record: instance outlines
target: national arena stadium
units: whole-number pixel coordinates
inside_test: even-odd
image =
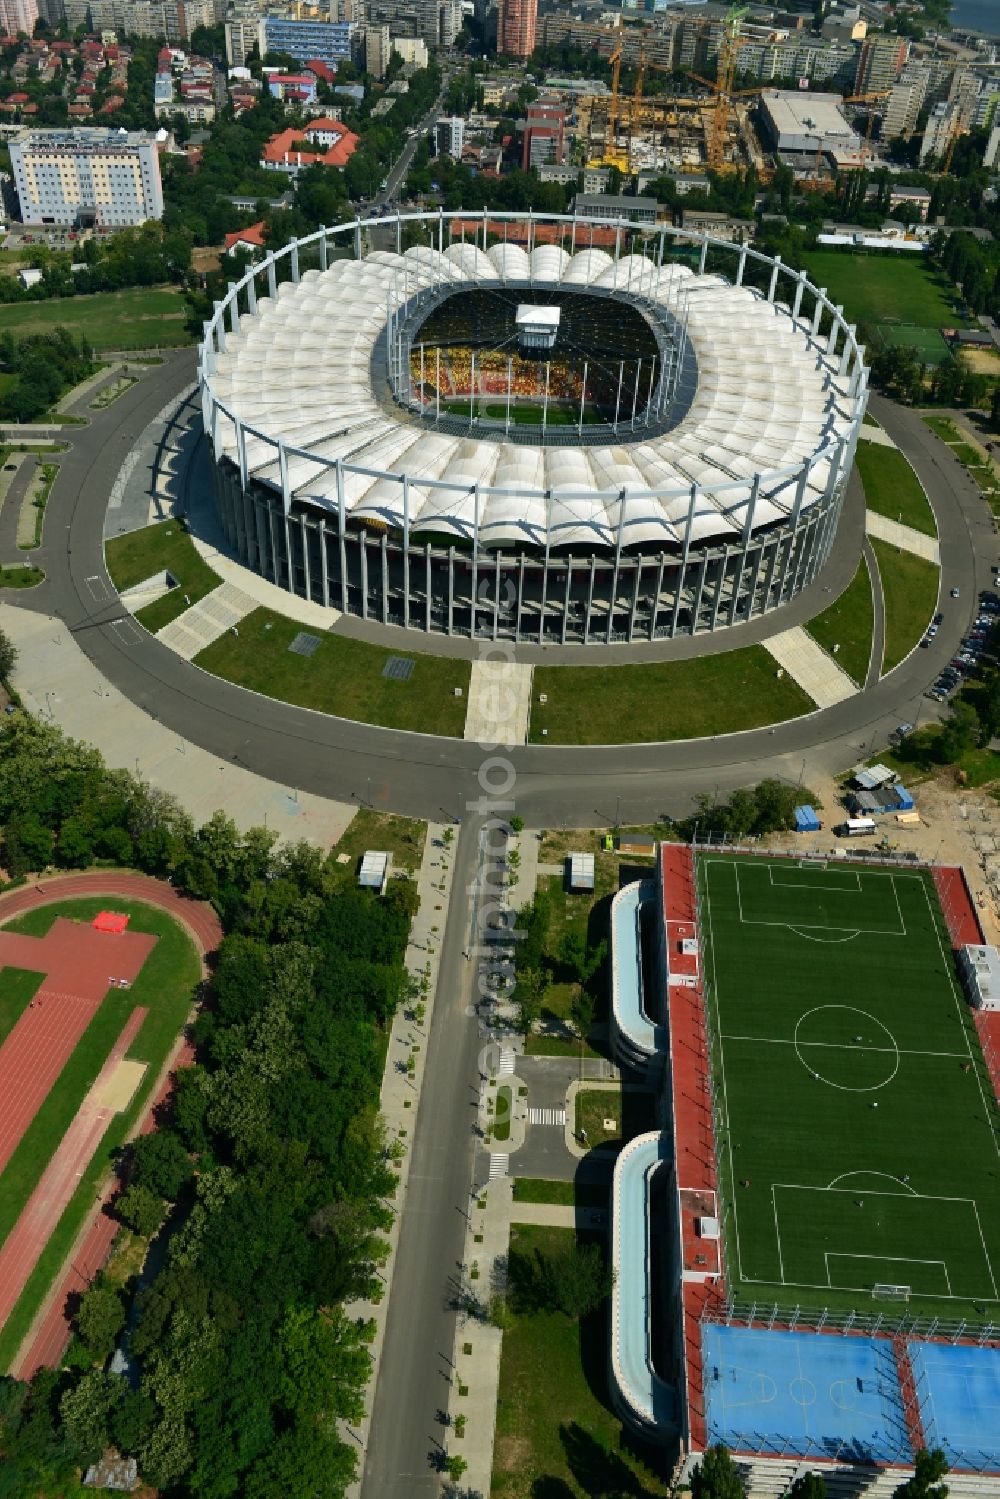
[[[321,230],[256,263],[228,293],[204,328],[199,374],[204,423],[213,451],[218,512],[229,544],[242,562],[285,589],[346,614],[427,633],[537,643],[597,643],[657,640],[720,629],[781,608],[817,577],[833,546],[867,396],[867,372],[853,326],[804,275],[740,245],[668,227],[544,215],[410,214]]]

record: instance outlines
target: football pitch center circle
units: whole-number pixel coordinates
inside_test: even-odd
[[[860,1093],[875,1092],[888,1085],[895,1077],[900,1065],[899,1047],[891,1031],[873,1015],[855,1006],[827,1004],[803,1012],[796,1024],[793,1040],[797,1057],[813,1078],[841,1091]],[[880,1066],[872,1066],[872,1076],[863,1082],[842,1081],[837,1069],[842,1066],[844,1077],[857,1076],[861,1057],[870,1066],[875,1058],[883,1058]]]

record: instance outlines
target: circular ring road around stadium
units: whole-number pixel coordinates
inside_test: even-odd
[[[169,357],[84,428],[72,429],[72,448],[50,497],[41,556],[47,580],[17,605],[61,616],[94,664],[123,694],[180,737],[277,782],[340,800],[369,800],[378,808],[430,818],[462,816],[483,792],[478,778],[485,751],[477,744],[406,733],[324,716],[253,694],[203,673],[142,631],[122,629],[124,616],[103,561],[103,524],[109,496],[127,447],[191,381],[194,365],[190,351]],[[941,593],[946,619],[930,649],[914,653],[876,686],[832,708],[778,726],[709,740],[605,747],[525,747],[503,752],[517,776],[512,799],[528,825],[592,825],[645,821],[687,811],[695,794],[714,787],[721,793],[772,774],[808,783],[810,774],[834,773],[883,744],[898,721],[914,721],[927,682],[955,652],[977,588],[987,586],[998,545],[987,509],[966,472],[915,413],[874,397],[873,410],[894,441],[905,451],[928,493],[941,537]],[[798,623],[824,606],[814,588],[784,610],[781,625]],[[732,629],[733,647],[764,637],[775,622],[762,620]],[[598,658],[611,664],[623,660],[622,647],[611,646]],[[961,602],[948,605],[951,588],[961,588]]]

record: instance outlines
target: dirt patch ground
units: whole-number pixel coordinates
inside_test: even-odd
[[[121,1112],[130,1102],[146,1071],[145,1063],[134,1060],[123,1060],[117,1064],[111,1075],[99,1086],[95,1085],[93,1101],[96,1107],[115,1113]]]

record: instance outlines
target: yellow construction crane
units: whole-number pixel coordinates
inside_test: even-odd
[[[734,99],[760,93],[760,89],[734,91],[733,86],[743,17],[749,9],[748,4],[735,4],[728,12],[722,24],[722,37],[719,48],[716,80],[712,82],[696,74],[692,75],[709,88],[715,99],[706,131],[706,151],[709,167],[717,171],[725,167],[725,154],[731,105]]]

